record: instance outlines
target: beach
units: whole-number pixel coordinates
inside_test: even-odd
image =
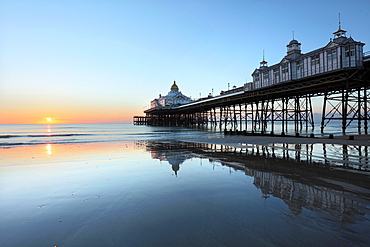
[[[248,136],[236,135],[226,135],[221,137],[215,138],[199,138],[188,140],[187,141],[206,143],[218,144],[234,146],[240,146],[244,144],[250,144],[269,145],[275,143],[301,144],[316,144],[320,143],[329,144],[347,145],[351,145],[370,146],[370,135],[339,135],[333,136],[333,139],[329,139],[329,136],[324,136],[311,138],[307,137],[303,137],[283,136],[285,137],[277,136],[266,136],[252,135]],[[352,136],[354,140],[350,140],[350,136]]]
[[[50,127],[53,136],[48,137],[41,133],[46,126],[31,126],[17,127],[12,135],[17,136],[2,139],[0,162],[0,212],[1,246],[252,246],[366,246],[370,239],[367,233],[370,226],[370,193],[367,150],[369,140],[364,136],[349,140],[335,136],[334,139],[314,138],[239,136],[229,136],[218,133],[172,128],[133,127],[128,125],[66,125]],[[10,143],[19,143],[20,138],[29,145],[14,145]],[[347,159],[342,159],[345,150]]]

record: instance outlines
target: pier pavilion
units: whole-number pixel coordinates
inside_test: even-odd
[[[179,91],[179,88],[175,80],[173,84],[174,85],[172,85],[168,94],[164,96],[163,97],[160,93],[159,97],[151,101],[151,108],[171,107],[177,106],[189,103],[193,102],[192,101],[190,97],[186,96]]]

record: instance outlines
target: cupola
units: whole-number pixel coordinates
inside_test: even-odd
[[[174,81],[173,85],[171,87],[170,92],[173,93],[177,93],[179,90],[178,86],[176,85],[176,81]]]
[[[260,63],[260,69],[265,68],[267,68],[267,61],[265,61],[264,49],[263,51],[263,59]]]
[[[340,13],[339,14],[339,21],[338,30],[332,34],[334,34],[334,41],[339,42],[343,40],[347,39],[346,36],[346,32],[348,32],[342,29],[341,28]]]
[[[179,89],[177,85],[176,86],[176,82],[175,80],[172,86],[171,85],[171,90],[174,89]]]
[[[260,63],[260,68],[266,68],[267,66],[267,61],[266,61],[263,59]]]
[[[291,40],[287,46],[287,55],[297,54],[301,54],[301,42],[300,44],[297,40],[293,39],[294,40]]]

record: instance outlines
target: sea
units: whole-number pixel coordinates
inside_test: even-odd
[[[222,131],[210,128],[156,127],[127,124],[70,124],[0,125],[0,246],[215,246],[370,246],[370,169],[368,156],[369,146],[358,142],[341,144],[309,143],[285,143],[283,137],[280,143],[268,144],[248,143],[248,136],[245,142],[235,146],[217,142],[213,140],[226,138]]]

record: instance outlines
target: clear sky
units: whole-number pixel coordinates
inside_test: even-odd
[[[251,79],[251,74],[259,65],[265,49],[265,60],[271,65],[279,62],[286,54],[286,47],[293,35],[302,45],[302,53],[325,46],[338,28],[338,13],[341,13],[341,27],[356,40],[366,43],[364,50],[370,52],[370,0],[291,0],[240,1],[220,0],[72,0],[0,0],[0,123],[45,123],[48,117],[54,123],[84,123],[131,122],[134,115],[143,115],[143,110],[149,107],[149,102],[160,94],[167,94],[174,80],[185,95],[195,98],[208,95],[213,89],[215,94],[228,89],[228,84],[240,86]]]

